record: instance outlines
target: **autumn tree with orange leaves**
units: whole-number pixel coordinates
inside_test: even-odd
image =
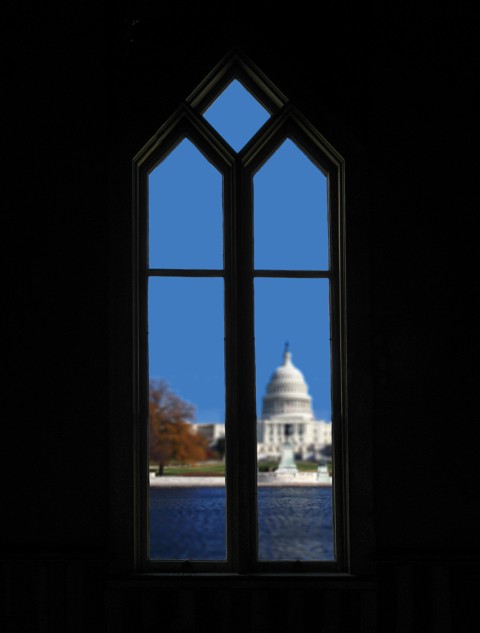
[[[150,460],[158,464],[158,475],[162,475],[166,464],[170,463],[183,464],[190,464],[207,459],[208,453],[208,441],[201,435],[196,433],[191,423],[194,418],[195,410],[192,405],[184,401],[170,390],[168,383],[163,380],[150,382],[149,405],[150,443]]]

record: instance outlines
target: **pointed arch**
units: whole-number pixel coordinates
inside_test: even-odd
[[[134,210],[136,373],[138,383],[137,424],[137,517],[136,564],[139,570],[184,571],[216,571],[248,573],[262,571],[346,571],[348,555],[348,530],[346,430],[346,386],[345,187],[345,160],[335,149],[241,51],[232,50],[164,124],[133,160]],[[194,561],[172,560],[153,561],[149,555],[148,450],[148,354],[148,279],[163,278],[220,278],[224,284],[226,473],[226,560]],[[328,284],[330,319],[330,362],[333,439],[335,560],[281,561],[259,561],[257,521],[256,389],[254,291],[255,279],[322,279]],[[223,208],[223,266],[214,268],[194,267],[152,268],[149,263],[148,177],[186,138],[221,175]],[[286,140],[291,141],[327,179],[328,261],[324,267],[255,268],[253,179]],[[269,115],[236,150],[204,115],[233,81],[239,82]]]

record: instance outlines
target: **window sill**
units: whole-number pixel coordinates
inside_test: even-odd
[[[114,587],[175,587],[181,585],[183,589],[188,587],[219,588],[239,588],[247,586],[251,589],[271,588],[273,585],[277,588],[306,588],[311,585],[321,583],[323,588],[345,589],[349,588],[354,589],[358,588],[369,589],[375,586],[375,579],[371,576],[361,576],[344,573],[309,572],[293,573],[269,572],[241,574],[237,573],[160,573],[155,572],[151,573],[137,573],[130,576],[117,576],[109,578],[109,586]]]

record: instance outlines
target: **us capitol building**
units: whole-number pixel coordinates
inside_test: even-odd
[[[257,460],[281,458],[283,444],[288,440],[297,459],[321,461],[326,459],[332,440],[331,423],[323,420],[315,420],[312,408],[312,399],[308,392],[308,387],[302,373],[292,362],[292,356],[287,343],[283,356],[283,364],[276,368],[269,381],[263,401],[262,415],[257,421]],[[225,424],[195,424],[196,430],[207,438],[212,446],[219,439],[225,437]]]

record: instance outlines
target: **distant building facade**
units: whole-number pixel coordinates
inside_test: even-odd
[[[286,345],[283,357],[283,364],[275,369],[267,386],[266,393],[263,399],[262,415],[257,421],[257,460],[275,460],[280,458],[283,444],[288,440],[292,446],[297,459],[321,461],[328,460],[332,441],[331,422],[315,419],[312,408],[312,400],[302,372],[292,364],[290,351]],[[220,438],[225,438],[225,424],[196,424],[196,430],[207,438],[212,447]]]

